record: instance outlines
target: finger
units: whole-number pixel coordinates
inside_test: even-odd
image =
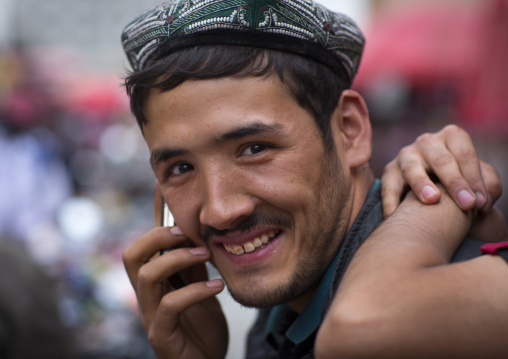
[[[417,153],[415,146],[408,146],[400,152],[398,159],[398,167],[400,168],[402,176],[420,201],[425,204],[436,204],[440,199],[440,191],[429,176],[424,159]],[[427,145],[425,149],[429,149]]]
[[[497,171],[493,166],[482,161],[480,161],[480,165],[482,176],[484,180],[486,187],[488,195],[487,196],[487,202],[485,206],[480,211],[484,213],[488,213],[492,209],[492,205],[501,197],[502,193],[502,187],[499,175]]]
[[[159,306],[160,301],[163,293],[163,285],[167,278],[184,269],[190,267],[200,264],[204,264],[205,261],[209,259],[210,253],[208,249],[204,247],[196,248],[183,248],[174,250],[155,258],[141,267],[138,274],[136,293],[137,293],[138,304],[140,312],[145,328],[149,327]]]
[[[187,238],[177,227],[168,228],[164,227],[155,227],[128,247],[123,253],[122,259],[132,285],[136,290],[137,284],[137,278],[139,269],[160,251],[161,249],[172,248],[184,242]]]
[[[435,141],[431,135],[423,135],[418,138],[417,142],[424,160],[428,165],[430,169],[439,179],[453,199],[462,210],[469,210],[474,208],[476,201],[475,195],[469,186],[461,173],[459,165],[452,154],[442,141]]]
[[[483,207],[487,202],[487,190],[482,175],[479,158],[478,157],[471,137],[463,130],[456,126],[447,126],[444,131],[446,138],[447,147],[454,158],[465,181],[474,193],[476,198],[476,203],[475,207],[478,209]]]
[[[404,180],[400,171],[398,165],[395,161],[391,161],[385,168],[381,180],[381,193],[384,217],[386,218],[391,215],[398,206],[403,195],[405,191],[405,185]]]
[[[160,185],[158,181],[157,180],[155,184],[154,199],[154,227],[161,226],[162,222],[161,220],[163,203],[162,190]]]
[[[206,282],[195,283],[177,291],[172,292],[164,296],[161,301],[148,334],[151,343],[157,352],[159,347],[168,357],[178,357],[183,350],[183,344],[186,339],[182,336],[185,334],[181,331],[180,314],[189,308],[218,294],[224,289],[224,284],[222,280],[218,279]]]

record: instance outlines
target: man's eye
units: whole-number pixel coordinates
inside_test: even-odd
[[[176,164],[170,168],[169,175],[181,175],[193,169],[193,166],[187,163],[178,163],[180,164]]]
[[[247,146],[244,151],[243,154],[251,155],[256,154],[262,152],[268,148],[268,146],[264,144],[254,144]]]

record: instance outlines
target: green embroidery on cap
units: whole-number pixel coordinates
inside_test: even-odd
[[[335,55],[342,64],[350,79],[355,76],[363,48],[364,40],[361,32],[353,21],[344,15],[335,13],[310,0],[171,0],[148,11],[138,17],[125,28],[122,35],[122,41],[125,52],[131,64],[136,71],[142,69],[146,61],[161,44],[172,39],[192,34],[218,30],[247,31],[280,34],[317,43]]]

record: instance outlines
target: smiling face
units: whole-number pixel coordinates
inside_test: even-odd
[[[179,227],[198,245],[207,245],[212,253],[212,262],[220,272],[234,298],[246,306],[267,306],[296,300],[315,286],[335,255],[350,220],[352,203],[350,171],[343,171],[344,160],[342,145],[336,143],[337,151],[326,152],[318,129],[312,116],[289,95],[280,81],[272,76],[266,79],[251,77],[236,79],[229,78],[187,81],[173,90],[162,92],[155,90],[151,92],[145,105],[145,112],[148,122],[143,128],[155,174],[162,187],[163,193]]]

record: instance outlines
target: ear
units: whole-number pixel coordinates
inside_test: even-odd
[[[368,111],[365,102],[359,93],[353,90],[348,89],[343,92],[339,100],[339,103],[332,116],[331,120],[332,132],[334,136],[336,147],[340,142],[343,150],[343,155],[347,164],[351,169],[360,167],[368,163],[371,157],[371,151],[372,131]]]

